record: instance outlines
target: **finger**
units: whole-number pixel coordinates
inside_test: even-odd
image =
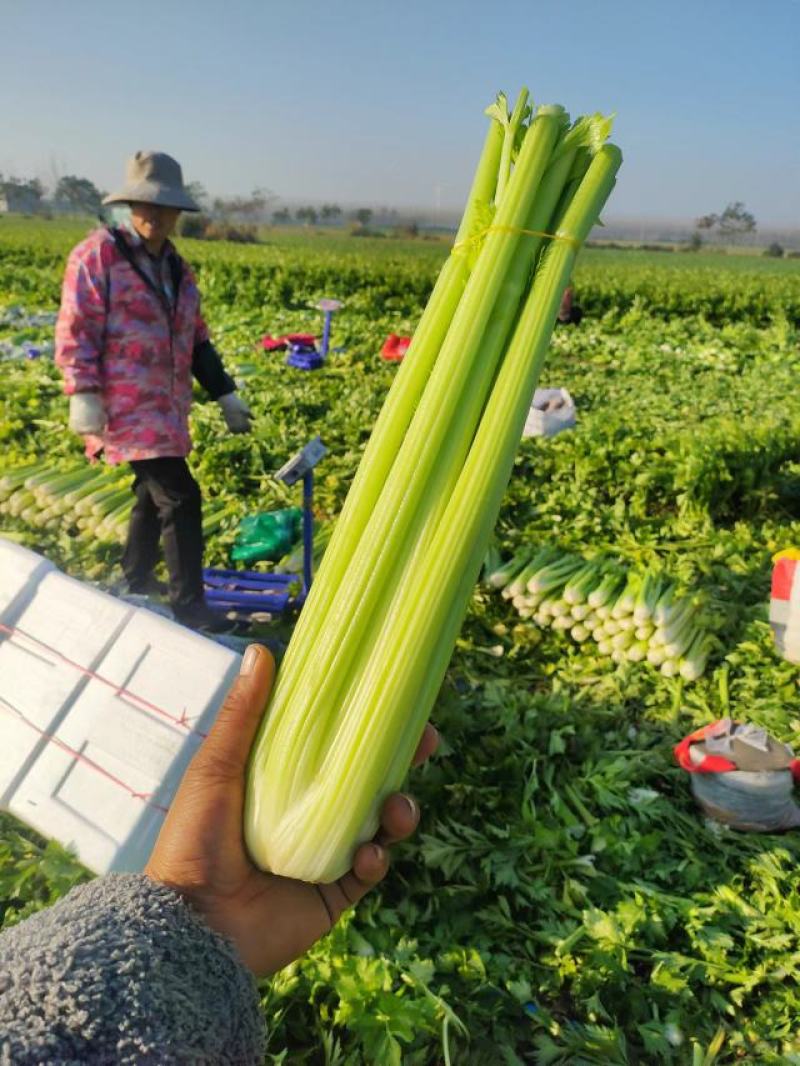
[[[343,911],[360,900],[370,889],[385,877],[389,866],[389,857],[386,845],[404,839],[412,834],[418,825],[420,816],[418,806],[412,797],[402,793],[394,793],[386,799],[381,811],[381,827],[374,841],[361,845],[355,852],[352,869],[335,883],[316,886],[328,911],[332,925],[337,921]]]
[[[420,816],[419,807],[411,796],[401,793],[396,793],[389,796],[382,807],[380,819],[380,827],[375,840],[383,846],[409,837],[417,828]]]
[[[431,722],[427,722],[423,734],[412,761],[412,766],[416,767],[420,765],[425,761],[434,753],[438,746],[440,738],[438,732]]]
[[[228,693],[213,726],[194,759],[191,768],[193,774],[204,774],[230,780],[241,780],[274,680],[275,668],[274,660],[268,649],[258,644],[251,644],[246,649],[239,674]]]
[[[389,859],[387,850],[375,841],[361,846],[356,851],[352,870],[333,883],[316,886],[327,910],[332,925],[338,920],[344,910],[356,903],[373,887],[383,879],[388,871]]]

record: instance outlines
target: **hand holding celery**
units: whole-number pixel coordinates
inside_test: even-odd
[[[605,144],[610,122],[596,115],[571,123],[560,106],[539,107],[529,124],[526,91],[509,117],[503,97],[490,111],[491,124],[453,253],[443,268],[407,354],[377,422],[280,671],[274,693],[251,756],[245,822],[246,841],[253,859],[265,869],[309,881],[332,881],[348,868],[355,845],[373,836],[382,799],[402,782],[443,678],[494,525],[564,291],[577,255],[610,193],[621,158],[618,148]]]
[[[212,928],[233,941],[243,962],[257,977],[272,974],[301,955],[338,920],[342,912],[382,879],[388,867],[388,845],[412,834],[419,819],[416,805],[406,796],[395,794],[381,808],[381,831],[378,840],[360,847],[353,856],[352,868],[335,884],[316,886],[263,873],[247,857],[241,833],[248,753],[274,676],[274,663],[267,649],[251,644],[244,655],[240,674],[229,692],[214,724],[186,772],[166,818],[144,873],[178,891]],[[423,762],[437,746],[436,732],[429,727],[416,754],[415,763]]]

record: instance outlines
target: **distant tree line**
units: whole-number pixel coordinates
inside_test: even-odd
[[[291,210],[288,206],[276,206],[277,197],[268,189],[256,186],[250,194],[228,197],[211,197],[202,182],[187,182],[187,190],[201,209],[199,213],[187,213],[182,216],[178,232],[185,236],[250,241],[258,240],[258,225],[348,226],[348,232],[355,236],[384,236],[384,228],[397,236],[416,237],[420,231],[416,220],[402,220],[395,209],[361,207],[346,212],[337,203],[324,203],[320,206],[303,205]],[[39,178],[22,178],[0,174],[0,211],[34,214],[63,213],[98,216],[101,212],[104,193],[90,179],[74,175],[65,175],[57,178],[49,195]]]
[[[21,210],[27,213],[36,213],[54,209],[60,211],[84,214],[95,214],[99,211],[103,195],[89,179],[68,174],[58,179],[50,197],[47,196],[43,183],[37,178],[30,179],[0,174],[0,196],[9,211]]]

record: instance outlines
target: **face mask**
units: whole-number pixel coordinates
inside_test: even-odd
[[[107,212],[110,221],[113,226],[131,226],[131,213],[129,204],[120,203],[108,205]]]

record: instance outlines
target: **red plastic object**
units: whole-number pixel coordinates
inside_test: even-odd
[[[713,755],[706,755],[698,765],[692,762],[689,750],[693,742],[703,741],[707,732],[719,724],[719,719],[707,725],[702,727],[683,738],[673,749],[678,764],[685,770],[692,772],[707,773],[732,771],[737,769],[737,765],[721,756]]]
[[[313,348],[316,342],[316,336],[312,334],[300,333],[292,333],[277,337],[266,335],[261,339],[261,344],[264,350],[269,351],[284,351],[290,344]]]
[[[380,354],[380,358],[386,361],[393,362],[401,362],[403,359],[411,343],[412,338],[395,334],[390,334],[387,338],[382,347]]]
[[[792,588],[795,580],[797,568],[797,560],[785,557],[778,559],[775,563],[772,574],[771,599],[791,601]]]
[[[313,347],[316,342],[316,337],[314,334],[298,333],[286,334],[281,340],[292,344]]]

